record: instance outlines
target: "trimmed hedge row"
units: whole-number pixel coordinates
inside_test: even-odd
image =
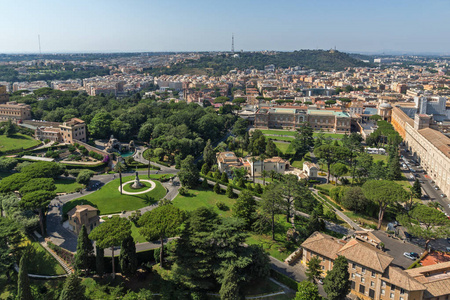
[[[322,199],[340,211],[343,211],[342,207],[339,205],[328,199],[328,197],[326,197],[322,191],[319,191],[318,194],[320,197]]]
[[[287,286],[293,290],[296,291],[298,290],[298,282],[283,274],[271,269],[270,272],[270,276],[277,281]]]

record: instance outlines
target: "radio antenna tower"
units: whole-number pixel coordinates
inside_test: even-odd
[[[40,36],[38,33],[38,37],[39,49],[39,53],[41,56],[41,45],[40,40]]]
[[[234,55],[234,33],[232,33],[232,42],[231,47],[231,51]]]

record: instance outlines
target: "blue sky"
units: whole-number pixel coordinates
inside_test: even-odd
[[[0,35],[0,53],[11,52],[38,52],[38,34],[41,35],[42,52],[163,51],[211,51],[229,50],[231,46],[231,33],[235,34],[235,50],[261,50],[329,49],[336,46],[338,50],[360,52],[423,52],[450,53],[450,17],[450,1],[446,0],[312,0],[307,1],[297,0],[286,1],[246,0],[235,1],[203,0],[180,1],[168,0],[76,0],[1,0]]]

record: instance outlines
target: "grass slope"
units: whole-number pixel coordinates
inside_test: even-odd
[[[45,275],[61,275],[66,274],[65,270],[61,266],[38,242],[32,242],[31,245],[33,250],[33,254],[29,259],[28,269],[28,273],[32,274]]]
[[[27,149],[35,146],[41,144],[41,142],[31,137],[20,133],[17,133],[9,137],[5,135],[0,135],[0,151],[3,152],[19,149]]]
[[[77,205],[84,204],[88,204],[98,208],[101,215],[117,213],[123,211],[133,211],[152,204],[163,198],[166,194],[166,189],[157,181],[155,180],[156,188],[148,193],[135,195],[120,195],[119,189],[119,179],[116,179],[103,186],[100,190],[76,200],[71,201],[64,205],[63,210],[63,216],[71,209]],[[134,180],[135,176],[122,177],[122,182]],[[155,175],[151,175],[152,180],[161,176]],[[144,176],[140,176],[141,179],[149,179],[146,175]]]

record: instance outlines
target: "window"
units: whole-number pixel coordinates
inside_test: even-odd
[[[394,293],[391,292],[390,294],[390,298],[394,298]]]
[[[385,290],[383,288],[381,291],[381,295],[385,295]]]
[[[382,281],[382,287],[385,287],[386,286],[386,282],[384,281]]]
[[[354,280],[355,277],[355,273],[352,273],[352,277]]]
[[[365,293],[365,286],[364,285],[360,285],[359,288],[359,292],[363,294]]]
[[[405,292],[405,291],[402,287],[400,290],[400,294],[404,294]]]
[[[365,278],[363,276],[361,279],[361,283],[365,283]]]
[[[374,299],[375,293],[376,292],[372,289],[369,289],[369,297],[372,299]]]
[[[355,290],[355,281],[351,281],[351,289]]]
[[[373,270],[371,273],[372,278],[373,277],[375,277],[375,273],[376,274]]]
[[[374,287],[375,285],[374,281],[371,281],[371,287]]]
[[[400,297],[399,300],[404,300],[404,297]]]
[[[366,272],[366,268],[363,267],[362,269],[362,273],[365,274]]]
[[[395,291],[396,287],[395,285],[391,285],[391,290],[394,291]]]
[[[352,269],[356,269],[356,264],[354,262],[352,265]]]

